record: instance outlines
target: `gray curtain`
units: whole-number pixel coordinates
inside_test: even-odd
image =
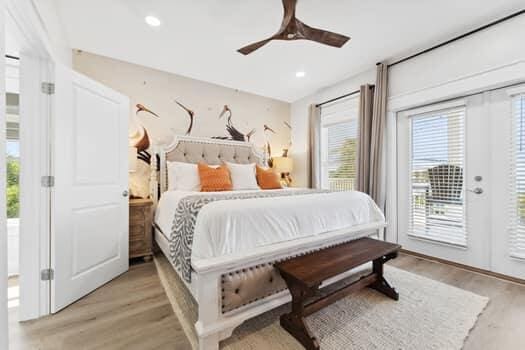
[[[382,182],[381,175],[383,138],[386,125],[387,101],[387,87],[388,65],[381,63],[377,65],[376,87],[375,85],[373,112],[371,133],[370,154],[370,195],[376,202],[380,208],[384,208],[384,203],[381,203],[381,186]]]
[[[370,193],[370,181],[369,183],[370,175],[370,149],[371,139],[372,119],[373,109],[374,87],[369,84],[360,86],[359,122],[358,120],[359,130],[357,166],[357,171],[356,190],[367,193]]]
[[[310,169],[309,188],[320,188],[320,121],[320,117],[321,113],[320,108],[315,105],[311,105],[310,109],[309,124],[309,131],[310,129],[309,138],[309,157]]]
[[[380,63],[377,67],[376,85],[374,89],[367,85],[361,86],[361,102],[359,120],[360,125],[359,144],[357,189],[369,194],[381,208],[385,208],[381,194],[382,188],[382,184],[381,173],[384,131],[386,124],[387,84],[387,80],[388,68],[386,64]]]

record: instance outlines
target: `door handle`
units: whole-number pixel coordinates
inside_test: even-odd
[[[129,193],[128,190],[124,190],[122,194],[123,197],[128,197]]]
[[[478,195],[483,193],[483,189],[479,187],[478,187],[476,188],[475,188],[471,190],[469,189],[468,191]]]

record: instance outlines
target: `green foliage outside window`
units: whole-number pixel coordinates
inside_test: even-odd
[[[19,178],[20,166],[19,161],[16,157],[8,156],[7,159],[6,174],[7,186],[6,190],[7,200],[7,218],[19,218]]]
[[[341,163],[338,168],[334,171],[330,171],[329,176],[331,179],[336,178],[354,178],[356,173],[357,157],[357,139],[347,139],[341,147],[337,152],[339,153],[339,159],[341,159]]]

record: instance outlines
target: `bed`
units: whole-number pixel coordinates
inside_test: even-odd
[[[152,197],[156,203],[155,222],[155,240],[161,251],[168,258],[199,306],[195,329],[199,339],[199,350],[217,350],[220,341],[231,336],[233,330],[244,321],[288,302],[290,298],[284,282],[273,266],[278,261],[366,236],[379,235],[386,225],[383,215],[368,195],[357,192],[336,193],[298,189],[239,191],[232,193],[208,193],[168,190],[167,162],[172,161],[191,163],[205,162],[211,165],[218,165],[225,161],[242,164],[256,163],[263,166],[267,162],[250,143],[190,137],[177,137],[169,147],[157,150],[159,164],[152,163]],[[190,201],[190,207],[209,197],[219,199],[203,204],[193,220],[186,220],[193,223],[190,248],[182,249],[175,238],[177,229],[173,229],[176,210]],[[348,273],[326,282],[328,284],[345,277]]]

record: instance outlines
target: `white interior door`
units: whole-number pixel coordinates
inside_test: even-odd
[[[491,150],[488,142],[489,126],[484,108],[483,95],[477,95],[472,97],[443,104],[398,113],[397,130],[398,158],[398,241],[407,250],[485,269],[489,267],[489,224],[489,164],[485,157]]]
[[[129,103],[128,98],[94,81],[58,64],[55,68],[55,86],[53,122],[53,165],[55,184],[52,196],[51,266],[54,270],[54,279],[51,284],[51,312],[56,312],[124,272],[128,269],[128,133]]]

